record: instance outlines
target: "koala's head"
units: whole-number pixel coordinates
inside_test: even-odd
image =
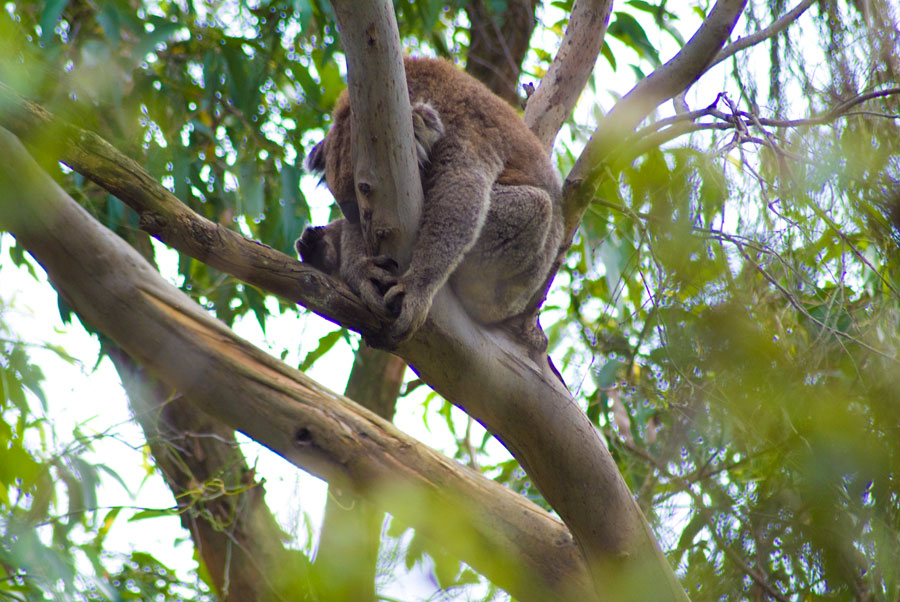
[[[359,222],[359,209],[355,193],[351,139],[351,118],[348,94],[346,90],[339,96],[332,115],[332,124],[325,138],[311,149],[305,160],[305,166],[309,172],[323,175],[324,180],[347,220],[353,223]]]

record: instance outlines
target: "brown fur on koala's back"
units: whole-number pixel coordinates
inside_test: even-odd
[[[483,144],[478,146],[484,151],[493,153],[504,167],[497,180],[499,184],[531,185],[543,188],[558,186],[558,177],[548,160],[535,162],[535,157],[546,157],[546,153],[535,135],[527,127],[513,108],[476,79],[444,59],[416,58],[406,57],[404,60],[411,102],[425,101],[431,104],[439,113],[449,135],[455,134],[471,141],[481,140]]]
[[[500,184],[530,185],[546,189],[552,194],[559,195],[559,180],[537,138],[527,127],[513,108],[476,79],[444,59],[403,57],[411,103],[427,102],[437,110],[444,125],[448,139],[461,138],[469,142],[468,148],[476,148],[483,156],[478,158],[488,162],[498,161],[503,167],[496,181]],[[326,180],[338,202],[354,201],[355,197],[353,162],[340,159],[352,157],[349,96],[346,90],[338,97],[332,116],[332,127],[325,141],[328,147],[323,149],[323,155],[330,158],[328,165],[322,165],[326,170]],[[535,157],[544,157],[545,161],[535,161]]]

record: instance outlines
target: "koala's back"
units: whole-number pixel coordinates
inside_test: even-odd
[[[479,161],[499,164],[500,170],[495,182],[507,185],[531,185],[544,189],[556,200],[560,195],[560,181],[537,137],[525,125],[514,109],[476,79],[444,59],[404,57],[410,102],[428,102],[437,110],[444,125],[446,141],[465,140],[466,146],[481,154]],[[325,154],[328,158],[325,175],[329,188],[339,202],[354,201],[355,193],[352,159],[349,95],[345,89],[338,99],[332,115],[332,124],[325,141]]]
[[[440,115],[446,130],[446,136],[463,138],[486,154],[485,160],[498,160],[503,166],[497,180],[500,184],[520,185],[525,184],[547,189],[554,197],[558,196],[559,181],[546,153],[537,138],[527,127],[513,108],[476,79],[444,59],[418,58],[406,57],[404,60],[411,102],[425,101],[433,105]]]

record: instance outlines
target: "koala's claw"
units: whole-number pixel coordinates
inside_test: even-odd
[[[403,308],[403,300],[406,294],[405,289],[402,284],[398,283],[386,290],[383,299],[385,307],[392,316],[399,317]]]
[[[403,282],[400,282],[386,293],[383,298],[385,309],[395,318],[386,324],[381,339],[384,347],[392,349],[415,333],[425,323],[431,304],[430,295],[415,294],[406,287]]]
[[[388,256],[383,255],[374,257],[365,257],[354,271],[356,286],[361,299],[368,308],[380,318],[386,322],[394,317],[386,307],[384,301],[384,294],[397,284],[398,278],[395,273],[397,269],[397,262]]]

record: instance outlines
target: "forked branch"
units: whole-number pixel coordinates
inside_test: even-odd
[[[695,34],[675,56],[639,83],[616,104],[599,125],[567,178],[564,192],[567,240],[572,237],[593,195],[595,186],[605,169],[605,161],[619,141],[633,133],[634,128],[658,106],[681,92],[705,72],[730,35],[746,4],[746,0],[719,0]]]

